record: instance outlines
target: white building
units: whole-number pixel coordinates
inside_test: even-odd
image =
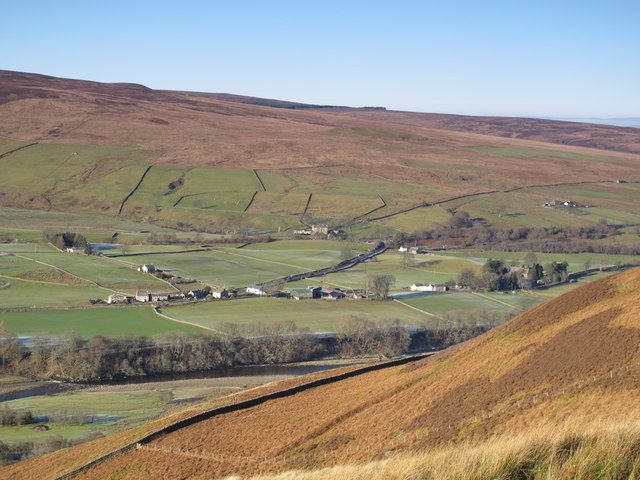
[[[444,292],[448,290],[447,285],[419,284],[413,283],[410,288],[411,291],[428,292]]]
[[[212,290],[211,293],[212,297],[216,299],[221,299],[230,297],[229,296],[229,292],[225,289],[221,290]]]
[[[404,246],[400,246],[398,249],[398,251],[404,253],[402,252],[407,252],[408,250],[408,248]]]
[[[138,266],[138,271],[146,273],[154,273],[156,270],[155,266],[150,264],[146,264],[139,267]]]
[[[80,253],[84,253],[84,248],[76,247],[68,247],[64,250],[68,253],[72,253],[76,254]]]
[[[124,294],[117,293],[115,294],[111,294],[107,299],[107,303],[109,304],[126,303],[129,301],[130,297]]]
[[[246,293],[250,294],[264,296],[268,294],[263,290],[261,286],[254,285],[246,288]]]

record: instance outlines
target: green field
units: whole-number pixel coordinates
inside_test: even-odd
[[[209,251],[172,254],[137,255],[130,257],[119,257],[119,260],[128,262],[132,265],[150,263],[159,268],[173,272],[185,277],[220,286],[239,287],[266,281],[289,274],[325,267],[338,263],[344,250],[353,255],[371,248],[369,245],[344,242],[303,240],[254,244],[238,250],[235,245],[217,245],[214,250]]]
[[[131,266],[116,260],[94,256],[64,253],[59,251],[47,244],[1,244],[0,251],[12,254],[0,256],[0,275],[16,277],[31,273],[27,279],[51,281],[69,284],[76,286],[80,284],[103,287],[102,297],[106,296],[114,291],[133,293],[138,289],[145,289],[156,291],[173,291],[172,287],[166,283],[150,275],[146,275],[138,272]],[[56,279],[55,272],[61,278]]]
[[[319,284],[325,284],[347,289],[359,289],[364,287],[367,276],[376,274],[393,275],[396,279],[391,291],[400,291],[408,288],[412,283],[444,283],[450,280],[455,280],[462,269],[478,269],[479,265],[464,259],[452,258],[435,255],[405,255],[393,250],[388,251],[369,262],[360,264],[348,270],[298,282],[287,284],[287,288]],[[409,264],[405,263],[408,258]]]
[[[0,286],[9,284],[0,290],[0,308],[35,307],[56,308],[87,305],[91,299],[105,298],[111,292],[89,285],[63,285],[41,282],[36,282],[0,277]]]
[[[170,321],[155,314],[151,308],[147,306],[137,307],[112,307],[69,310],[52,310],[17,312],[0,312],[0,321],[8,331],[19,336],[40,336],[49,335],[58,336],[70,333],[86,338],[101,335],[114,337],[126,335],[136,335],[149,336],[177,331],[188,333],[207,333],[207,331],[197,327]]]
[[[211,328],[217,328],[226,323],[232,323],[243,326],[260,324],[267,327],[278,322],[293,321],[299,329],[306,328],[313,332],[333,332],[344,322],[355,316],[362,316],[368,319],[377,321],[390,320],[398,320],[409,325],[420,325],[430,320],[430,316],[392,301],[367,301],[345,300],[334,302],[319,300],[298,301],[291,299],[263,298],[249,298],[240,300],[217,302],[208,302],[192,305],[167,308],[163,309],[163,313],[174,318],[191,322]]]

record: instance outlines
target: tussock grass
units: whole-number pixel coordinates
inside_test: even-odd
[[[272,476],[253,477],[253,480],[287,480],[291,479],[308,480],[341,480],[345,479],[360,480],[453,480],[465,479],[469,480],[582,479],[640,479],[640,422],[625,424],[592,425],[588,428],[577,422],[562,429],[557,429],[549,425],[515,436],[499,436],[478,445],[465,445],[410,455],[404,454],[361,465],[345,465],[311,471],[291,471]]]

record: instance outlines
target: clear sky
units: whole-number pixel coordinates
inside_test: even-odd
[[[548,116],[640,116],[640,1],[543,1],[406,1],[308,0],[286,1],[141,1],[65,1],[1,0],[0,5],[0,68],[91,80],[138,82],[154,88],[223,92],[324,104],[385,106],[389,108],[418,111],[480,114]]]

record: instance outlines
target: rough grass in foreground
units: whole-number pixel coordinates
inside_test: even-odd
[[[551,426],[545,426],[524,435],[497,437],[479,446],[470,445],[411,455],[398,455],[385,460],[359,465],[344,465],[312,471],[291,471],[272,476],[253,477],[254,480],[347,480],[398,480],[403,479],[446,480],[479,480],[562,479],[586,480],[603,479],[638,479],[640,474],[640,423],[606,425],[586,431],[577,424],[560,431]]]

